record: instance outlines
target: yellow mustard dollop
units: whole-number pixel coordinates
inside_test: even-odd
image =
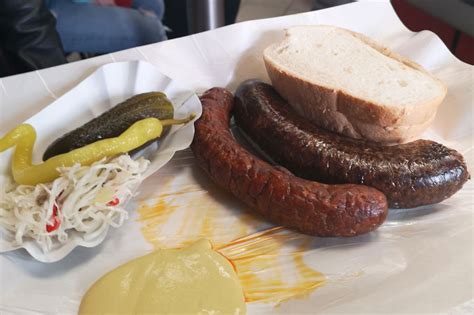
[[[224,256],[213,250],[208,240],[201,240],[188,247],[177,249],[163,249],[131,261],[106,274],[101,278],[86,292],[80,306],[79,314],[246,314],[246,307],[243,292],[238,278],[231,264]]]

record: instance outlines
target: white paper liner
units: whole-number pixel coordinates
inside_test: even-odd
[[[375,232],[355,238],[314,238],[311,252],[305,257],[305,261],[328,278],[328,283],[307,297],[288,301],[275,308],[268,304],[248,303],[248,314],[261,314],[368,313],[373,314],[400,313],[473,314],[472,300],[473,258],[473,228],[474,186],[471,179],[457,194],[440,204],[416,209],[391,211],[386,223]],[[39,72],[51,91],[59,96],[101,65],[116,60],[144,59],[158,67],[160,71],[185,85],[187,89],[199,92],[214,86],[222,86],[234,90],[243,79],[258,78],[268,81],[261,53],[266,46],[283,37],[283,29],[294,25],[329,24],[347,28],[367,35],[422,65],[446,83],[449,91],[432,126],[423,136],[459,150],[466,158],[469,171],[473,175],[473,67],[456,59],[436,35],[428,31],[413,33],[402,25],[389,3],[370,1],[285,17],[245,22],[208,32],[120,52]],[[142,236],[143,223],[137,221],[137,202],[153,202],[165,193],[177,209],[169,223],[156,229],[156,239],[171,247],[198,229],[207,211],[214,211],[223,227],[215,231],[215,238],[225,241],[238,236],[237,222],[245,207],[237,200],[216,187],[195,164],[192,152],[185,150],[180,152],[159,172],[147,179],[139,189],[143,193],[129,204],[132,217],[121,229],[111,229],[106,241],[94,248],[77,248],[60,262],[51,264],[39,263],[20,250],[0,255],[1,300],[0,313],[13,314],[21,313],[76,314],[83,294],[99,277],[121,264],[151,251],[152,247]],[[34,73],[2,80],[0,109],[8,103],[16,105],[0,127],[19,123],[52,98]],[[194,223],[182,234],[177,233],[182,220],[190,216]],[[27,85],[31,96],[19,94],[22,85]],[[194,193],[203,203],[187,203]],[[192,193],[172,195],[187,188]],[[248,224],[246,232],[251,233],[256,227]]]
[[[43,153],[48,145],[59,136],[82,125],[126,99],[136,94],[153,91],[161,91],[165,93],[175,106],[174,118],[183,118],[193,113],[197,114],[195,120],[200,116],[202,108],[199,100],[196,94],[184,88],[180,84],[159,72],[153,65],[142,61],[132,61],[107,64],[101,67],[71,90],[25,122],[33,125],[37,133],[37,140],[34,148],[33,161],[40,162]],[[6,234],[0,234],[0,252],[10,251],[23,247],[36,259],[42,262],[54,262],[60,260],[70,253],[76,246],[94,247],[101,243],[105,238],[109,230],[108,226],[92,238],[86,240],[82,233],[71,231],[67,242],[63,243],[57,242],[50,251],[44,252],[34,240],[27,240],[20,246],[12,246],[10,242],[6,240]],[[175,125],[158,145],[154,144],[139,153],[151,161],[150,165],[145,173],[145,178],[156,172],[171,159],[175,152],[187,148],[191,142],[194,134],[194,124],[191,122],[185,125]],[[12,149],[1,154],[0,161],[1,181],[5,180],[5,176],[11,176],[10,167]]]

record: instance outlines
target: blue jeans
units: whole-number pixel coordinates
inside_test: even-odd
[[[66,52],[97,53],[107,53],[161,41],[166,39],[165,29],[161,21],[164,13],[164,0],[133,0],[131,8],[112,6],[100,6],[86,1],[74,2],[70,0],[46,0],[48,7],[56,17],[57,21],[56,27]]]

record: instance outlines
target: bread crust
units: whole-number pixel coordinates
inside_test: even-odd
[[[381,143],[389,144],[404,143],[417,138],[434,120],[438,107],[445,97],[447,90],[443,83],[429,73],[418,64],[404,57],[377,43],[364,35],[350,31],[346,31],[381,53],[433,78],[439,83],[444,92],[429,102],[421,103],[416,106],[406,107],[389,107],[356,97],[340,89],[329,88],[306,80],[274,63],[272,59],[267,56],[267,50],[272,49],[273,45],[265,49],[263,57],[267,72],[275,89],[290,103],[299,114],[321,127],[354,138],[361,138]],[[275,46],[285,45],[286,38]],[[286,37],[291,36],[287,32]]]

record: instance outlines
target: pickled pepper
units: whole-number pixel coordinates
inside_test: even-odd
[[[111,157],[123,153],[129,152],[139,147],[148,142],[161,136],[164,126],[187,123],[193,119],[195,115],[191,115],[187,118],[179,120],[171,119],[161,120],[154,118],[147,118],[136,122],[117,137],[100,140],[69,152],[52,157],[41,164],[32,165],[32,154],[33,148],[36,138],[36,131],[31,125],[27,124],[20,125],[9,132],[0,140],[0,153],[12,147],[16,146],[13,155],[13,159],[11,168],[14,180],[19,184],[34,185],[39,183],[50,182],[59,176],[58,168],[72,166],[77,163],[84,166],[107,157]]]

